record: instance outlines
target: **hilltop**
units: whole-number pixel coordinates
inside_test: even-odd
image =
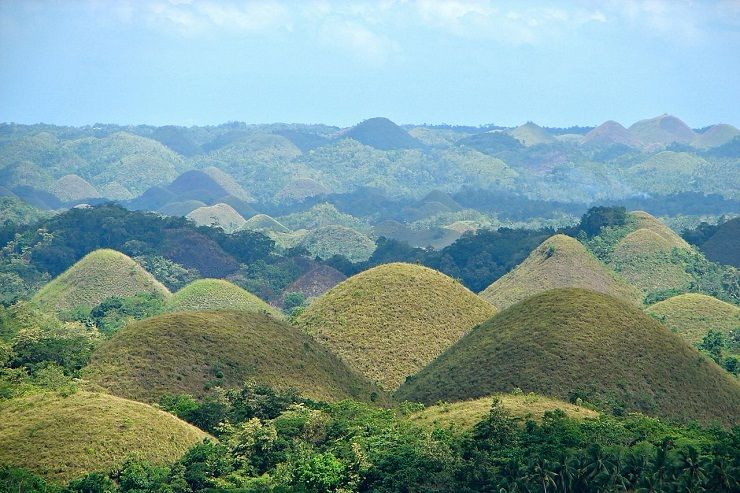
[[[286,227],[270,216],[265,214],[257,214],[246,220],[242,228],[243,229],[261,232],[270,232],[287,233],[291,231]]]
[[[303,294],[307,299],[314,298],[322,295],[338,284],[347,279],[345,275],[330,266],[322,265],[318,265],[302,275],[284,289],[284,293],[288,293],[295,292]]]
[[[208,205],[203,202],[196,200],[188,200],[180,202],[169,202],[157,210],[161,214],[171,216],[185,216],[191,212],[201,207],[205,207]]]
[[[636,146],[637,142],[633,135],[622,125],[615,121],[609,120],[585,134],[582,144],[605,145],[610,145],[619,144],[629,146]]]
[[[630,302],[637,303],[641,302],[641,296],[637,289],[618,279],[615,274],[593,257],[578,240],[564,235],[558,234],[547,239],[541,244],[520,264],[513,270],[497,280],[479,295],[500,309],[505,308],[536,294],[554,288],[578,287],[605,293]]]
[[[218,168],[210,166],[203,169],[202,171],[206,174],[231,196],[239,200],[246,202],[254,202],[255,200],[232,176]]]
[[[323,259],[328,259],[335,255],[342,255],[353,262],[365,261],[371,256],[376,247],[375,243],[368,237],[361,233],[351,228],[337,225],[329,225],[311,231],[300,241],[299,245],[305,248],[314,256],[317,256]]]
[[[131,258],[115,250],[99,249],[87,255],[40,289],[32,299],[44,307],[59,311],[68,310],[78,306],[94,307],[104,299],[113,296],[131,296],[141,292],[155,293],[167,298],[170,294],[166,287],[158,281]]]
[[[346,363],[386,389],[396,389],[407,376],[413,374],[440,354],[477,324],[495,314],[494,308],[451,278],[437,271],[417,265],[394,263],[375,267],[349,278],[313,302],[296,320],[297,326],[309,333],[343,359]]]
[[[540,144],[550,144],[556,142],[556,139],[546,131],[546,130],[532,122],[529,122],[511,130],[507,130],[506,133],[528,147]]]
[[[645,311],[653,316],[674,332],[681,336],[690,344],[695,344],[701,341],[705,334],[710,330],[717,330],[727,336],[731,330],[740,329],[740,309],[736,306],[706,295],[695,293],[689,293],[672,297],[648,307]]]
[[[654,118],[642,120],[635,123],[629,127],[630,134],[639,142],[646,146],[653,145],[665,146],[675,142],[689,144],[693,141],[696,136],[694,132],[681,120],[673,116],[665,114]]]
[[[161,315],[127,325],[97,349],[84,373],[88,380],[116,395],[154,403],[163,395],[185,393],[202,397],[211,386],[236,387],[249,380],[279,388],[292,387],[310,398],[325,400],[352,398],[368,401],[378,395],[375,387],[349,369],[327,350],[304,333],[266,314],[232,311],[216,312],[184,312]]]
[[[79,176],[74,174],[69,174],[60,178],[53,183],[50,190],[57,198],[64,202],[70,202],[93,198],[100,198],[101,194],[94,186]]]
[[[740,136],[740,130],[731,125],[725,124],[717,124],[710,127],[702,133],[698,134],[692,143],[692,146],[701,149],[706,149],[720,146],[733,140],[735,137]]]
[[[207,437],[206,433],[170,414],[145,404],[100,393],[78,391],[65,397],[54,393],[42,393],[0,401],[0,462],[27,468],[52,481],[62,483],[89,473],[114,468],[131,456],[157,464],[167,464],[179,459],[187,450]]]
[[[740,384],[713,362],[701,355],[640,309],[603,294],[581,289],[558,289],[539,294],[509,308],[478,327],[403,385],[396,393],[396,398],[431,403],[441,400],[453,401],[471,399],[497,392],[510,392],[513,388],[571,400],[577,397],[601,406],[683,420],[695,419],[707,423],[716,419],[728,425],[737,423],[737,410],[740,405]]]
[[[231,233],[240,229],[246,224],[246,220],[233,208],[229,205],[222,203],[218,203],[211,206],[200,207],[189,212],[186,217],[194,222],[199,226],[208,226],[221,227],[226,233]]]
[[[223,197],[229,195],[226,189],[210,174],[204,171],[198,170],[190,170],[181,174],[167,186],[167,190],[176,196],[178,201],[189,200],[199,200],[208,203],[213,203]],[[216,176],[220,176],[212,172]]]
[[[701,251],[705,254],[708,259],[712,261],[740,268],[740,237],[740,218],[735,218],[720,225],[715,233],[700,246]]]
[[[350,138],[364,144],[380,150],[407,149],[411,149],[423,147],[422,143],[409,135],[406,131],[387,118],[379,117],[375,117],[364,121],[356,125],[345,132],[342,136]]]
[[[166,302],[166,310],[172,312],[222,310],[234,310],[261,313],[267,313],[278,318],[283,318],[281,313],[253,294],[230,282],[220,279],[199,279],[185,286],[171,296]]]
[[[289,201],[299,202],[307,198],[329,193],[329,190],[325,186],[313,179],[304,177],[293,180],[275,194],[275,198],[281,201]]]

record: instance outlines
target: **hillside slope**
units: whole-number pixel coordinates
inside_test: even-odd
[[[166,303],[166,310],[172,312],[197,311],[226,310],[234,310],[261,313],[267,313],[278,318],[283,318],[281,313],[253,294],[230,282],[220,279],[200,279],[190,283],[173,294]]]
[[[740,330],[740,309],[736,306],[706,295],[694,293],[689,293],[672,297],[648,307],[645,311],[652,315],[663,323],[667,327],[682,337],[690,344],[695,344],[701,341],[705,334],[710,330],[716,330],[728,336],[731,330]]]

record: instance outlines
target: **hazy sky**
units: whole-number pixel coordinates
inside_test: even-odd
[[[631,0],[550,2],[450,0],[362,1],[74,0],[56,1],[0,0],[0,121],[88,124],[92,123],[213,124],[233,120],[251,122],[297,122],[348,125],[372,116],[386,116],[399,123],[447,123],[516,125],[530,120],[547,126],[594,125],[611,118],[626,124],[663,113],[675,114],[695,128],[720,121],[740,126],[740,1]]]

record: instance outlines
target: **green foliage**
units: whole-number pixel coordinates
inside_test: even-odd
[[[113,296],[105,299],[99,304],[91,309],[83,306],[61,315],[63,318],[93,324],[102,334],[111,335],[132,320],[139,320],[163,313],[165,306],[165,299],[158,293],[141,292],[131,296],[125,297]]]
[[[581,231],[585,232],[588,237],[592,237],[598,235],[604,227],[617,228],[626,224],[628,216],[624,207],[593,207],[586,212],[582,217],[578,227]]]
[[[283,297],[284,309],[288,314],[292,314],[295,310],[304,306],[306,302],[306,297],[302,293],[296,292],[287,292]]]
[[[143,255],[134,258],[143,268],[149,272],[160,282],[173,292],[198,279],[200,275],[196,269],[183,267],[183,266],[164,257],[156,255]]]

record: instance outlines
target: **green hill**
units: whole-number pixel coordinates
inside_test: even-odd
[[[740,245],[740,218],[736,218],[722,224],[712,236],[701,245],[701,250],[706,256],[711,261],[733,266],[740,269],[740,248],[737,247]]]
[[[532,122],[530,122],[510,130],[505,131],[507,134],[516,139],[524,145],[528,147],[540,144],[548,144],[556,142],[556,139],[546,131],[546,130]]]
[[[114,250],[100,249],[90,253],[40,289],[32,299],[42,306],[58,311],[68,310],[78,306],[94,307],[104,299],[112,296],[132,296],[141,292],[157,293],[165,297],[169,296],[169,290],[133,260],[124,254]]]
[[[540,245],[520,264],[513,270],[497,280],[483,291],[479,295],[500,309],[508,307],[534,295],[550,289],[575,287],[589,289],[608,294],[626,301],[640,304],[642,297],[638,290],[617,278],[615,274],[592,256],[580,242],[573,238],[559,234],[549,238]]]
[[[208,226],[221,227],[226,233],[231,233],[243,228],[247,221],[235,210],[227,204],[220,203],[209,206],[196,208],[185,216],[200,226]]]
[[[335,255],[343,255],[353,262],[365,261],[371,256],[376,247],[375,243],[368,237],[361,233],[351,228],[337,225],[328,225],[309,232],[301,241],[299,245],[307,249],[313,256],[317,256],[323,259],[327,259]]]
[[[299,202],[310,197],[327,194],[329,191],[325,186],[313,179],[309,178],[298,178],[293,180],[280,190],[274,197],[280,201]]]
[[[616,121],[607,121],[585,134],[582,143],[588,145],[612,145],[619,144],[629,146],[634,146],[638,143],[632,134],[624,127]]]
[[[92,198],[101,198],[100,192],[88,182],[79,176],[72,174],[68,174],[55,181],[50,190],[55,196],[64,202],[69,202]]]
[[[708,422],[718,420],[726,425],[737,424],[740,405],[740,384],[713,362],[700,354],[640,309],[603,294],[581,289],[558,289],[539,294],[509,308],[479,326],[402,386],[396,393],[396,398],[431,403],[439,400],[454,401],[471,399],[499,392],[510,392],[515,389],[571,400],[580,397],[589,402],[615,410],[636,411],[668,418]]]
[[[630,134],[639,142],[646,146],[665,146],[675,142],[689,144],[693,141],[696,135],[682,120],[670,115],[665,114],[654,118],[638,121],[629,127]]]
[[[356,275],[338,285],[312,303],[296,320],[296,324],[341,357],[348,365],[389,390],[397,388],[407,376],[413,374],[436,357],[473,327],[495,313],[494,308],[451,278],[437,271],[416,265],[393,263],[379,266]]]
[[[210,386],[237,387],[249,380],[279,388],[293,387],[309,398],[328,400],[351,398],[368,401],[377,389],[361,377],[351,371],[327,350],[307,335],[285,323],[265,314],[234,311],[215,312],[185,312],[165,314],[127,325],[97,349],[84,373],[84,378],[116,395],[149,402],[156,401],[163,395],[185,393],[201,397]]]
[[[113,181],[97,187],[101,196],[111,200],[120,201],[129,200],[134,198],[134,196],[126,187],[115,181]]]
[[[268,215],[264,214],[256,214],[244,222],[243,229],[261,232],[270,232],[287,233],[291,231],[286,227]]]
[[[493,399],[498,399],[501,405],[512,417],[524,420],[533,420],[540,421],[546,411],[562,410],[570,417],[576,419],[595,418],[599,416],[599,412],[560,400],[534,394],[505,394],[501,393],[476,399],[451,403],[442,402],[425,408],[410,415],[409,419],[415,423],[432,427],[444,428],[469,429],[486,417],[490,411]]]
[[[649,229],[669,242],[674,246],[678,248],[689,249],[692,247],[675,232],[661,221],[645,211],[632,211],[629,214],[635,225],[635,229]]]
[[[170,414],[145,404],[100,393],[78,391],[66,397],[53,393],[40,393],[8,400],[0,401],[0,462],[27,468],[51,481],[63,483],[91,472],[108,470],[120,465],[131,456],[157,464],[168,464],[179,459],[187,450],[207,437],[206,433]]]
[[[635,186],[641,190],[668,195],[668,194],[686,191],[714,191],[710,189],[705,190],[703,182],[705,175],[709,173],[709,163],[701,157],[685,152],[664,151],[651,156],[643,162],[629,168],[627,172],[629,178]]]
[[[170,202],[159,208],[158,211],[161,214],[171,216],[184,216],[197,209],[202,207],[206,207],[206,204],[197,200],[188,200],[184,201]]]
[[[329,266],[323,265],[319,265],[305,273],[285,288],[284,294],[295,292],[303,294],[307,299],[314,298],[322,295],[338,284],[347,279],[347,277],[339,271]]]
[[[710,330],[717,330],[728,336],[731,330],[740,330],[740,309],[736,306],[706,295],[694,293],[690,293],[672,297],[666,300],[657,303],[647,308],[646,312],[658,319],[667,327],[679,335],[692,345],[701,341],[705,334]]]
[[[253,294],[230,282],[220,279],[199,279],[185,286],[171,296],[166,302],[166,310],[173,312],[221,310],[235,310],[260,313],[267,313],[278,318],[283,318],[281,313]]]
[[[706,149],[720,146],[733,140],[735,137],[740,136],[740,130],[731,125],[725,124],[712,125],[712,126],[702,133],[698,134],[692,142],[692,146],[701,149]]]
[[[231,175],[213,166],[209,166],[201,170],[205,173],[230,195],[240,200],[247,202],[254,202],[255,200]]]
[[[351,128],[343,134],[343,137],[347,137],[355,140],[361,143],[381,150],[404,149],[411,149],[423,147],[422,143],[409,135],[406,131],[387,118],[379,117],[375,117],[364,121]]]

